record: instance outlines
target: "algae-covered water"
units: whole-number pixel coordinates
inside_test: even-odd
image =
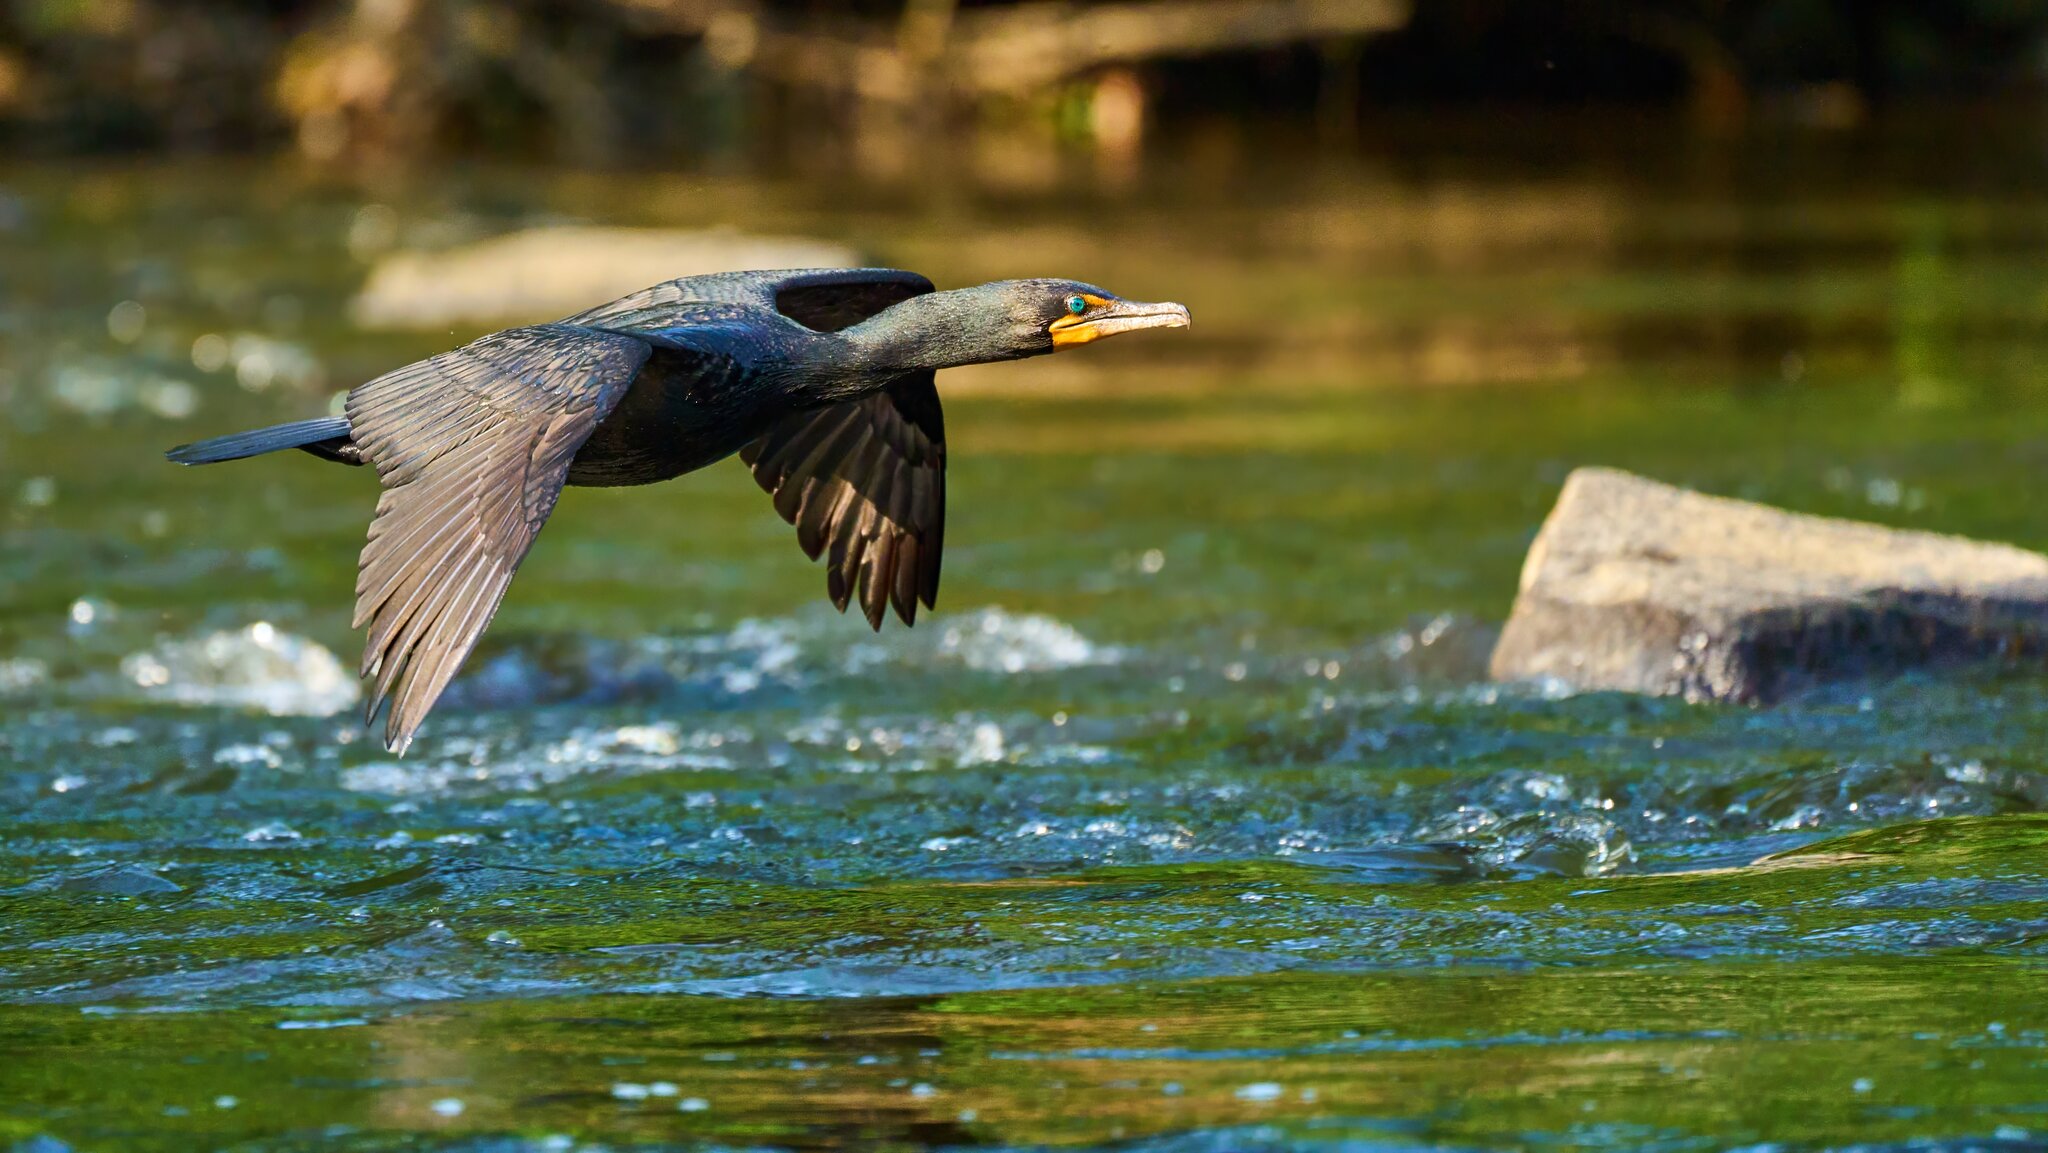
[[[1201,153],[1136,174],[1078,169],[1043,187],[485,170],[345,181],[272,165],[10,170],[0,188],[0,1143],[26,1149],[1106,1148],[1169,1151],[1389,1148],[2043,1147],[2048,1132],[2048,676],[2022,668],[1836,688],[1763,711],[1485,683],[1485,658],[1527,545],[1568,469],[1597,462],[1790,507],[2047,546],[2048,213],[2024,177],[1886,168],[1844,142],[1815,139],[1495,163],[1453,148],[1378,163],[1229,164]],[[560,221],[740,229],[828,238],[949,283],[1053,273],[1191,306],[1194,329],[942,378],[953,451],[947,574],[938,615],[876,636],[823,604],[823,578],[736,463],[660,487],[566,495],[469,671],[401,762],[358,727],[348,604],[374,478],[302,457],[179,471],[157,454],[197,436],[326,411],[334,391],[473,334],[359,332],[346,305],[377,255]]]

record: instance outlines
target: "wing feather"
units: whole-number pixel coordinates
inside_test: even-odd
[[[842,611],[857,599],[870,626],[878,629],[891,606],[905,624],[914,623],[918,603],[934,606],[942,551],[945,452],[942,414],[931,372],[904,376],[876,394],[788,417],[740,453],[782,517],[797,528],[798,542],[808,557],[825,559],[828,597]]]
[[[508,330],[392,372],[352,391],[346,404],[353,438],[385,485],[359,566],[355,626],[368,628],[361,673],[374,679],[365,720],[388,705],[386,747],[402,753],[487,626],[564,485],[574,453],[623,395],[651,351],[641,338],[567,324]]]

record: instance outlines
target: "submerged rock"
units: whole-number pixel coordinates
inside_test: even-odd
[[[1527,557],[1515,606],[1491,660],[1496,680],[1556,680],[1582,690],[1616,690],[1708,700],[1768,702],[1804,686],[1933,666],[2039,654],[2048,649],[2048,557],[2003,545],[1789,512],[1743,501],[1702,495],[1610,469],[1581,469],[1572,474]]]
[[[355,322],[369,328],[439,330],[457,326],[488,327],[558,319],[641,288],[679,277],[730,270],[851,266],[860,262],[852,250],[830,242],[804,238],[751,236],[735,232],[561,226],[524,230],[459,248],[436,252],[402,251],[379,260],[352,306]]]

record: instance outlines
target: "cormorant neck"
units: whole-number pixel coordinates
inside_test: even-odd
[[[851,344],[862,367],[885,374],[942,369],[1032,356],[1033,349],[1019,347],[1019,336],[1002,299],[976,287],[921,295],[895,305],[838,334]]]

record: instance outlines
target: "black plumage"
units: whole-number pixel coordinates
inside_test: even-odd
[[[941,293],[923,276],[893,269],[734,273],[672,280],[553,324],[509,329],[383,375],[349,392],[344,414],[226,436],[171,450],[172,461],[202,465],[296,447],[328,460],[374,466],[383,488],[360,562],[354,625],[369,630],[360,674],[373,680],[366,721],[390,701],[385,744],[401,753],[486,628],[565,484],[607,486],[652,484],[739,454],[812,560],[825,559],[829,598],[841,611],[854,601],[877,630],[891,606],[907,626],[936,601],[943,547],[946,448],[934,373],[943,368],[1030,356],[1138,328],[1186,325],[1184,307],[1127,302],[1091,285],[1055,280],[1006,281]]]

